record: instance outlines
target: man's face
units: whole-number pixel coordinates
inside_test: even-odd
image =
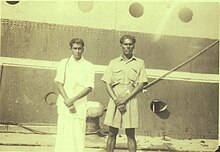
[[[76,60],[80,60],[84,51],[84,49],[81,44],[76,44],[75,42],[72,46],[71,50],[74,58]]]
[[[123,43],[121,45],[122,50],[124,55],[131,55],[132,54],[135,47],[134,42],[133,44],[132,40],[128,39],[125,39]]]

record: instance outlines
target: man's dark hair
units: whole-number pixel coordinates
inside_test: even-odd
[[[84,46],[84,41],[82,39],[78,38],[73,38],[69,43],[70,48],[72,48],[73,44],[81,44],[83,48]]]
[[[136,40],[134,36],[128,35],[123,35],[120,39],[120,43],[122,44],[123,43],[125,39],[130,39],[133,43],[134,45],[136,42]]]

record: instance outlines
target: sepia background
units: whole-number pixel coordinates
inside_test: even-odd
[[[145,61],[147,77],[150,82],[161,76],[173,68],[177,66],[215,42],[219,39],[219,4],[216,0],[212,2],[202,1],[132,1],[22,1],[16,4],[10,4],[1,0],[1,18],[0,83],[0,123],[5,124],[21,124],[31,126],[56,126],[57,118],[56,106],[51,106],[45,102],[45,96],[52,92],[57,93],[54,81],[57,63],[62,59],[70,56],[68,43],[72,37],[81,37],[85,42],[85,50],[84,57],[96,65],[95,89],[89,96],[89,100],[99,102],[106,108],[109,98],[101,78],[110,60],[120,55],[119,39],[124,34],[130,34],[135,36],[137,41],[134,54]],[[217,43],[176,71],[168,75],[162,80],[148,88],[146,92],[138,94],[140,121],[136,134],[141,136],[158,137],[167,136],[176,139],[207,139],[218,140],[219,66],[219,44]],[[154,99],[163,100],[167,105],[167,109],[159,113],[152,112],[151,105]],[[99,126],[104,130],[108,127],[103,124],[105,113],[100,119]],[[50,100],[56,100],[56,96],[52,95]]]

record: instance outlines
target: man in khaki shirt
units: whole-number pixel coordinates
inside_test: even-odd
[[[143,60],[138,58],[133,55],[133,51],[135,47],[136,40],[135,37],[129,35],[125,35],[121,37],[120,42],[122,50],[122,55],[119,57],[110,61],[109,65],[102,78],[102,79],[106,84],[106,88],[110,98],[106,115],[104,123],[109,126],[109,135],[107,143],[107,152],[113,152],[115,145],[116,141],[116,137],[118,133],[118,128],[125,128],[126,135],[128,140],[128,148],[130,152],[135,152],[137,148],[135,137],[135,130],[138,126],[138,107],[137,100],[135,96],[143,89],[143,86],[147,84],[147,81],[145,69],[145,65]]]

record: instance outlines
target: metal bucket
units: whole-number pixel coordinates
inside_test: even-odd
[[[100,130],[99,121],[99,117],[87,117],[86,122],[86,134],[95,134],[99,132]]]

